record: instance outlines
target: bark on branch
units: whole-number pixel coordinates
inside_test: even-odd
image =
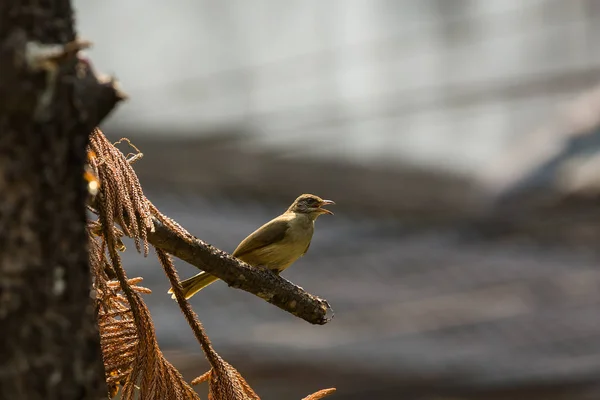
[[[148,232],[148,240],[152,245],[165,251],[197,267],[218,277],[232,287],[247,291],[284,310],[312,324],[324,325],[332,318],[327,318],[327,312],[331,308],[327,301],[308,293],[299,287],[266,269],[255,268],[208,244],[196,238],[190,239],[183,238],[156,219],[154,218],[155,232]]]

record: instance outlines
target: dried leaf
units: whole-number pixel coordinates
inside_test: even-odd
[[[337,390],[334,388],[327,388],[329,389],[324,389],[314,393],[302,399],[303,400],[318,400],[323,398],[335,392]]]

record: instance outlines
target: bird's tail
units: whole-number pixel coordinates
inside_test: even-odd
[[[206,272],[201,272],[201,273],[180,282],[183,289],[183,294],[187,300],[200,290],[218,280],[218,278]],[[175,299],[175,295],[173,292],[172,288],[167,292],[172,294],[171,298]]]

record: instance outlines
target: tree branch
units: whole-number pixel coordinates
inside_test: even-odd
[[[308,293],[299,287],[267,269],[255,268],[208,244],[196,238],[185,239],[156,219],[152,219],[155,226],[154,232],[148,231],[148,240],[152,245],[165,251],[201,269],[218,277],[232,287],[247,291],[284,310],[312,324],[323,325],[331,320],[327,315],[327,311],[331,308],[326,300],[317,297]]]

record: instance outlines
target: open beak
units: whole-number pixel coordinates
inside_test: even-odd
[[[335,202],[330,200],[323,200],[319,207],[319,210],[324,214],[335,215],[330,210],[322,208],[324,206],[331,205],[335,205]]]

